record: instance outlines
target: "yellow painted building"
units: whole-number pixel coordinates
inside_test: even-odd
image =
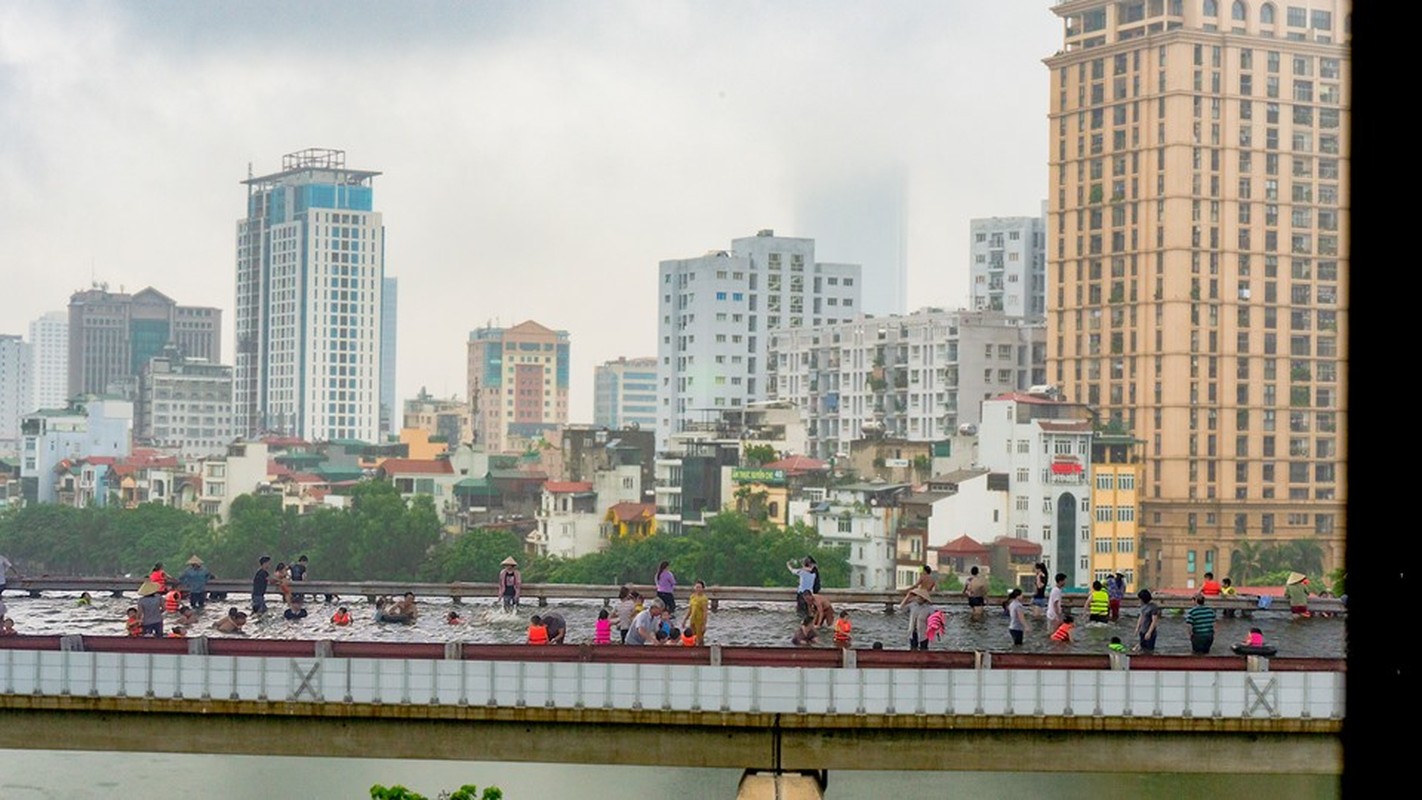
[[[1137,590],[1137,560],[1140,553],[1142,469],[1136,451],[1141,443],[1127,437],[1106,433],[1093,437],[1091,543],[1089,551],[1092,579],[1103,581],[1108,574],[1120,572],[1125,576],[1128,592]]]

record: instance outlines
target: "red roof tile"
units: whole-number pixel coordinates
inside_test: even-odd
[[[761,468],[768,469],[783,469],[789,474],[796,475],[807,472],[824,471],[830,467],[827,462],[802,455],[794,455],[789,457],[765,464]]]
[[[618,522],[627,523],[642,521],[653,518],[656,512],[656,505],[630,502],[620,502],[610,507],[609,512]]]
[[[1042,546],[1025,539],[1020,539],[1013,537],[1002,536],[997,538],[993,544],[1006,547],[1012,555],[1040,554],[1042,551]]]
[[[388,458],[381,462],[380,468],[386,475],[397,474],[452,474],[453,470],[448,460],[427,460]]]
[[[938,549],[940,556],[965,556],[984,555],[990,552],[989,548],[965,534],[951,541]]]
[[[544,490],[551,493],[576,493],[592,491],[594,485],[590,482],[557,482],[549,481],[544,484]]]

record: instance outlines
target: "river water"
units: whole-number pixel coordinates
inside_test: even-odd
[[[444,598],[421,601],[421,617],[412,625],[376,623],[373,608],[360,597],[330,605],[318,600],[307,604],[309,617],[295,622],[282,619],[279,602],[265,615],[254,617],[239,636],[267,639],[335,639],[377,641],[461,641],[473,643],[516,643],[524,641],[529,615],[556,611],[568,622],[567,643],[591,642],[600,601],[560,601],[542,609],[527,603],[516,613],[504,614],[491,599],[456,605]],[[1251,626],[1262,628],[1265,641],[1286,657],[1346,657],[1345,617],[1294,619],[1287,611],[1255,610],[1250,618],[1218,618],[1214,652],[1228,655],[1228,644],[1244,640]],[[20,634],[56,634],[123,635],[125,611],[132,603],[130,598],[95,597],[91,606],[77,606],[77,595],[55,593],[35,599],[13,593],[4,599]],[[797,624],[789,603],[725,603],[709,617],[707,643],[742,646],[787,646]],[[965,606],[944,606],[948,619],[947,634],[931,648],[960,651],[1012,649],[1004,611],[991,605],[980,618],[973,618]],[[1136,618],[1128,608],[1117,623],[1078,624],[1072,643],[1051,642],[1045,620],[1031,619],[1022,652],[1103,653],[1113,635],[1131,646]],[[854,627],[854,646],[867,647],[877,640],[890,649],[907,648],[907,614],[889,614],[877,605],[848,606]],[[1157,653],[1189,654],[1189,632],[1181,615],[1166,613],[1159,627]],[[234,602],[212,601],[190,634],[222,636],[210,627]],[[339,604],[347,605],[354,620],[349,627],[337,627],[328,621]],[[445,621],[449,610],[459,611],[464,621],[453,626]],[[828,629],[821,635],[822,646],[831,646]]]
[[[716,769],[331,758],[25,750],[0,750],[0,797],[4,800],[102,800],[149,795],[165,787],[184,796],[236,800],[271,800],[275,798],[311,798],[345,800],[368,798],[372,784],[401,785],[430,797],[468,783],[500,786],[507,800],[541,800],[566,797],[581,800],[630,800],[674,797],[689,800],[732,800],[741,772]],[[826,800],[892,796],[928,800],[951,797],[1048,797],[1054,800],[1100,800],[1169,797],[1233,797],[1244,782],[1253,797],[1286,797],[1290,800],[1330,800],[1342,796],[1339,778],[1322,776],[969,772],[830,772]],[[313,740],[295,743],[296,749],[319,750],[319,742]]]

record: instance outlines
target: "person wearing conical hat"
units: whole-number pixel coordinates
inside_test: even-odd
[[[205,607],[206,593],[205,588],[208,581],[215,576],[205,566],[203,560],[194,554],[187,562],[184,570],[179,577],[179,584],[184,592],[189,595],[189,603],[193,609],[201,609]]]
[[[498,576],[498,590],[502,603],[502,607],[505,612],[511,612],[519,603],[521,591],[521,576],[516,559],[511,556],[501,562],[502,568]]]
[[[1286,580],[1285,593],[1292,613],[1297,616],[1304,617],[1310,616],[1308,605],[1308,593],[1306,576],[1298,572],[1291,572]]]
[[[139,613],[142,635],[163,638],[163,624],[164,602],[160,585],[152,580],[145,580],[137,590],[138,598],[136,603]]]

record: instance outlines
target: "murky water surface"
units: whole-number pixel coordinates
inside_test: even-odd
[[[309,618],[297,621],[283,620],[278,602],[264,615],[254,616],[239,636],[267,639],[334,639],[376,641],[462,641],[474,643],[518,643],[523,641],[531,614],[556,611],[568,621],[568,643],[591,642],[601,601],[560,601],[543,608],[528,602],[514,614],[504,614],[492,600],[455,604],[441,597],[420,601],[421,615],[414,625],[376,623],[373,608],[364,598],[350,598],[327,604],[319,598],[308,604]],[[1286,611],[1253,611],[1251,618],[1218,618],[1214,653],[1227,654],[1229,644],[1243,640],[1251,627],[1261,627],[1266,643],[1277,647],[1280,656],[1346,657],[1346,627],[1344,617],[1295,619]],[[125,611],[134,599],[96,596],[91,606],[78,606],[77,595],[56,593],[33,599],[13,592],[4,598],[19,633],[123,635]],[[708,643],[727,645],[787,646],[796,625],[794,609],[787,603],[724,603],[708,620]],[[949,625],[944,638],[931,644],[934,650],[1011,650],[1005,613],[998,607],[989,607],[980,618],[973,618],[966,607],[944,606]],[[1103,653],[1113,635],[1133,645],[1135,617],[1128,608],[1116,624],[1078,624],[1073,643],[1051,642],[1045,620],[1031,618],[1022,652]],[[890,649],[907,648],[907,614],[888,614],[878,605],[849,605],[856,647],[867,647],[877,640]],[[1171,612],[1162,617],[1156,652],[1163,654],[1189,654],[1188,629],[1181,616]],[[224,637],[211,627],[233,605],[244,607],[243,601],[211,601],[190,633]],[[347,605],[354,620],[349,627],[337,627],[328,620],[339,605]],[[450,609],[458,612],[464,621],[451,625],[445,620]],[[821,633],[822,646],[830,646],[830,630]],[[685,610],[678,608],[678,624]]]

